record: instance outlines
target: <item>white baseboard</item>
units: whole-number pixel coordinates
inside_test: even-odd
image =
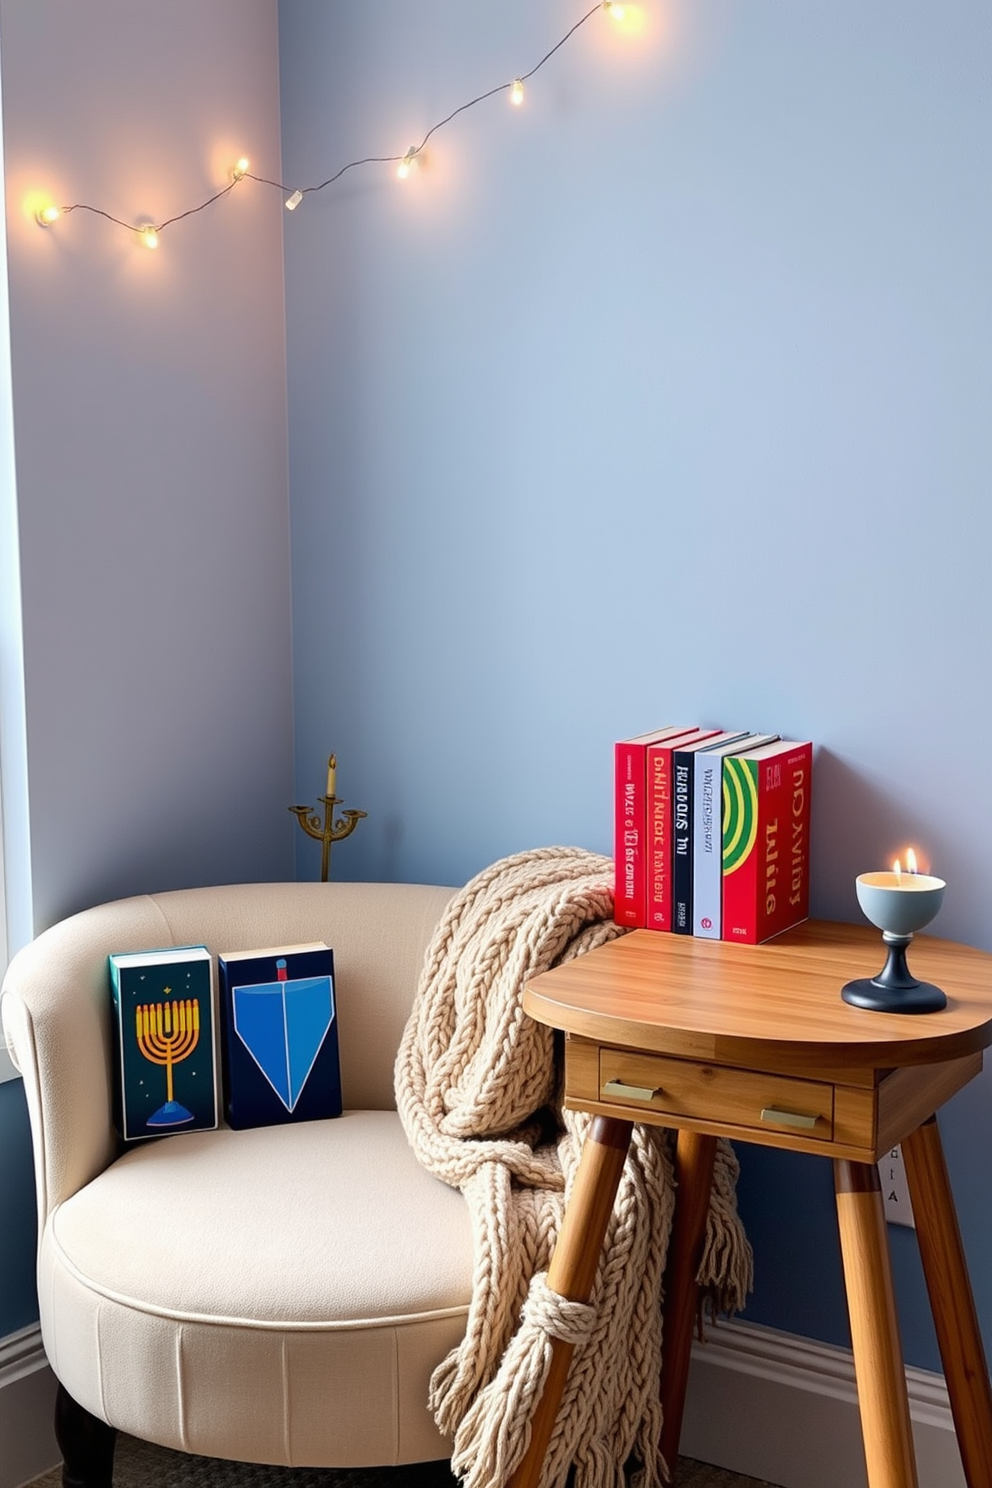
[[[708,1328],[706,1342],[694,1343],[680,1450],[687,1456],[789,1488],[867,1488],[853,1362],[848,1351],[764,1327],[731,1321]],[[0,1340],[0,1488],[20,1488],[61,1461],[53,1427],[56,1382],[45,1356],[37,1324]],[[920,1488],[966,1488],[942,1376],[910,1368],[907,1376]]]
[[[18,1488],[55,1466],[61,1459],[54,1435],[54,1408],[56,1383],[45,1354],[38,1325],[34,1325],[0,1339],[0,1488]]]
[[[852,1356],[848,1351],[764,1327],[723,1320],[707,1330],[706,1342],[694,1342],[680,1451],[689,1457],[789,1488],[865,1488],[866,1477]],[[919,1488],[966,1488],[943,1376],[909,1368],[906,1372],[919,1475]]]

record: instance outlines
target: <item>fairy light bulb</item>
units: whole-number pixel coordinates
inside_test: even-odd
[[[604,10],[615,20],[619,22],[623,21],[625,13],[625,8],[623,4],[616,3],[616,0],[603,0]]]
[[[408,178],[418,152],[416,146],[411,146],[402,158],[398,165],[396,174],[399,179],[404,180]]]
[[[241,157],[235,164],[232,169],[232,178],[236,181],[241,180],[247,173],[251,162],[245,157]]]
[[[36,219],[39,224],[44,227],[49,227],[60,218],[63,210],[54,204],[48,204],[36,212]]]
[[[159,234],[157,228],[150,224],[139,229],[139,234],[144,245],[149,249],[156,249],[159,245]]]
[[[509,95],[511,103],[516,106],[522,105],[524,98],[524,85],[522,79],[518,78],[513,81],[511,86]]]
[[[295,211],[303,200],[303,192],[297,188],[285,202],[285,208],[290,211]]]

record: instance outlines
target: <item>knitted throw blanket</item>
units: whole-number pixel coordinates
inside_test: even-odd
[[[549,1362],[551,1335],[577,1343],[540,1488],[562,1488],[573,1465],[575,1488],[658,1488],[667,1474],[659,1456],[662,1275],[673,1211],[672,1132],[636,1124],[590,1304],[569,1303],[546,1287],[546,1272],[590,1117],[560,1110],[553,1032],[522,1013],[525,980],[623,933],[613,922],[613,861],[576,848],[547,848],[508,857],[481,873],[454,897],[434,936],[396,1063],[397,1106],[413,1149],[428,1171],[462,1191],[470,1209],[474,1244],[473,1292],[464,1340],[434,1372],[430,1405],[441,1431],[453,1439],[452,1468],[468,1488],[502,1488],[523,1456]],[[735,1211],[736,1160],[728,1144],[719,1143],[705,1251],[699,1278],[716,1310],[735,1310],[751,1286],[751,1252]]]

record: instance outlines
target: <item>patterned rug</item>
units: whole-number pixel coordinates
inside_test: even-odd
[[[261,1466],[190,1456],[122,1436],[119,1440],[115,1460],[114,1488],[457,1488],[446,1461],[383,1469],[293,1469]],[[679,1462],[674,1488],[775,1488],[766,1483],[683,1458]],[[36,1479],[28,1488],[61,1488],[61,1468]]]

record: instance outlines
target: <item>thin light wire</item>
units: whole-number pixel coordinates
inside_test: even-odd
[[[83,210],[103,217],[115,224],[125,228],[129,231],[140,234],[150,231],[161,233],[166,227],[202,211],[207,207],[228,194],[238,183],[240,176],[232,180],[228,185],[200,204],[174,216],[159,224],[149,223],[136,225],[122,220],[99,208],[83,203],[78,203],[59,209],[62,216],[76,210]]]
[[[516,82],[525,82],[534,76],[603,5],[598,1],[581,17],[570,28],[530,70],[467,101],[431,127],[418,145],[401,154],[386,156],[367,156],[348,162],[320,184],[298,188],[246,171],[240,171],[229,184],[199,204],[167,219],[160,224],[149,223],[141,224],[128,223],[100,208],[81,202],[60,209],[61,216],[76,211],[84,211],[104,218],[112,223],[138,235],[152,231],[160,235],[166,228],[201,212],[230,193],[244,179],[249,179],[259,184],[272,187],[284,193],[299,191],[301,197],[321,191],[338,181],[349,171],[366,165],[397,164],[420,154],[434,134],[448,125],[462,113],[513,87]]]

